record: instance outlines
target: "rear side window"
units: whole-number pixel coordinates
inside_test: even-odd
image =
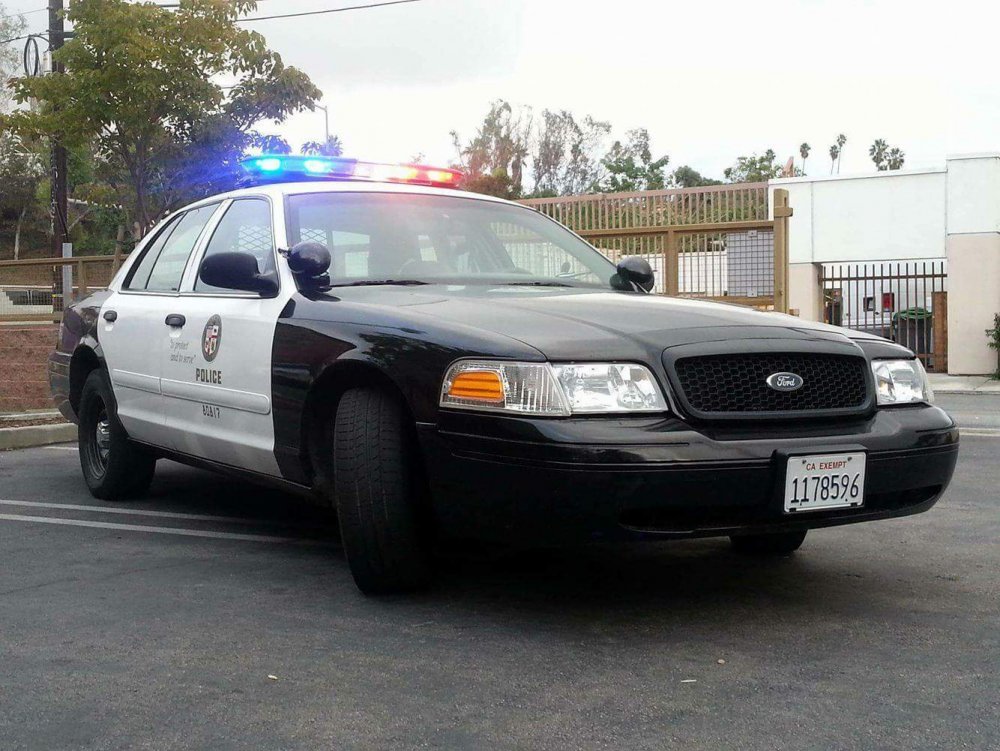
[[[167,224],[147,246],[138,262],[130,274],[124,286],[129,290],[143,290],[149,278],[151,270],[163,247],[182,215],[176,215]]]
[[[270,204],[265,199],[241,199],[233,202],[217,225],[208,244],[203,259],[219,253],[230,252],[244,252],[253,255],[257,260],[258,269],[262,274],[275,270],[274,249]],[[201,292],[233,292],[206,285],[199,276],[195,283],[195,290]]]
[[[171,223],[150,245],[127,284],[127,289],[163,292],[177,291],[188,259],[195,246],[202,231],[219,204],[214,204],[190,210]]]

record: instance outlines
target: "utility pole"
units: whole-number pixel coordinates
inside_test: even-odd
[[[328,107],[323,105],[317,104],[315,108],[320,109],[324,112],[325,131],[325,135],[324,146],[328,143],[330,139],[329,122],[329,116]]]
[[[67,154],[57,135],[52,140],[50,182],[50,208],[51,248],[53,257],[61,257],[64,253],[64,244],[69,244],[67,212]],[[64,38],[63,0],[48,0],[49,47],[53,56],[51,73],[58,76],[64,72],[63,66],[55,60],[54,53],[63,46]]]

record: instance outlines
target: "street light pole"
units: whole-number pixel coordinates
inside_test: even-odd
[[[329,122],[329,114],[328,107],[323,105],[317,104],[316,107],[324,112],[325,132],[325,136],[324,145],[328,143],[330,139]]]

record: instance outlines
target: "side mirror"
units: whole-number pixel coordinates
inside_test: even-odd
[[[278,293],[278,285],[273,275],[259,273],[256,256],[243,252],[224,252],[211,255],[203,260],[199,273],[200,280],[213,287],[259,293],[263,296],[270,296]]]
[[[286,255],[288,265],[293,274],[300,289],[322,289],[328,287],[330,283],[329,277],[327,273],[332,261],[332,256],[326,245],[316,242],[299,242],[290,249]]]
[[[616,289],[627,291],[642,291],[648,293],[654,288],[654,273],[648,261],[639,256],[628,256],[622,258],[617,265],[616,273],[611,280],[611,286]]]

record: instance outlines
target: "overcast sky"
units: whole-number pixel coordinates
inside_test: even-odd
[[[611,121],[616,134],[640,125],[649,129],[656,153],[670,155],[671,167],[686,164],[715,177],[739,155],[771,148],[783,159],[795,153],[803,140],[814,147],[807,169],[810,174],[829,173],[828,149],[839,131],[848,137],[841,174],[873,170],[866,149],[879,136],[905,149],[907,167],[941,165],[946,154],[1000,150],[1000,94],[996,58],[1000,10],[994,2],[903,0],[789,0],[785,2],[608,0],[423,0],[407,5],[253,23],[288,63],[304,69],[322,90],[331,115],[331,130],[342,138],[348,155],[399,162],[422,152],[429,163],[453,160],[449,130],[470,135],[494,98],[535,108],[562,109]],[[323,115],[303,112],[272,131],[286,136],[294,145],[322,137]],[[261,0],[258,15],[361,4],[372,0]],[[45,6],[44,0],[5,0],[8,10],[30,10]],[[44,27],[45,13],[28,16],[32,31]]]

